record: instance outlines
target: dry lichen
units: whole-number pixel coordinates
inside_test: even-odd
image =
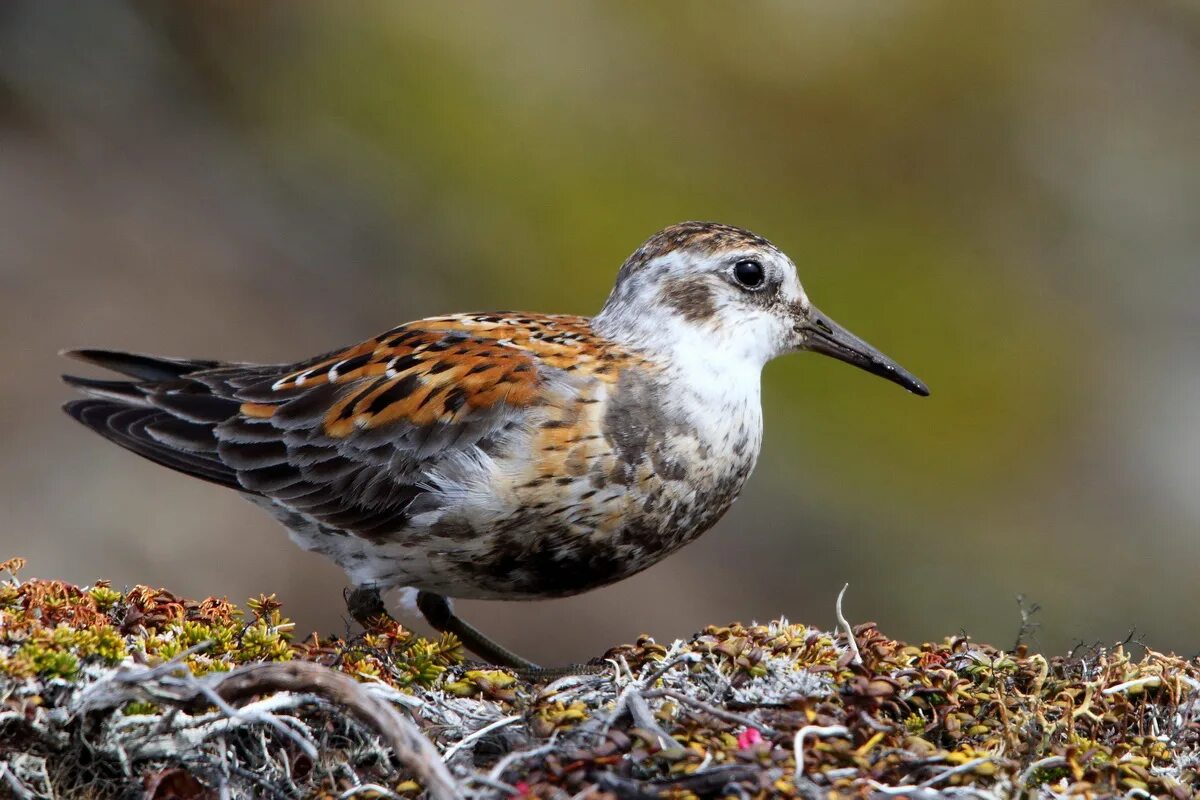
[[[270,596],[251,600],[244,611],[219,598],[196,602],[142,586],[121,592],[105,584],[83,589],[54,581],[17,581],[0,582],[0,791],[28,797],[237,797],[416,797],[422,790],[373,732],[334,704],[313,695],[275,693],[237,709],[180,697],[181,680],[197,691],[242,665],[267,661],[309,660],[355,677],[367,691],[408,711],[440,751],[465,797],[594,797],[1098,797],[1117,796],[1192,797],[1200,788],[1200,664],[1149,650],[1136,658],[1123,646],[1056,658],[983,646],[961,636],[917,647],[890,639],[868,623],[854,631],[863,664],[855,665],[843,637],[781,621],[766,625],[715,627],[666,647],[647,638],[609,651],[599,671],[538,685],[502,669],[467,667],[452,636],[430,642],[385,619],[361,637],[292,639],[293,627]],[[118,685],[126,694],[117,713],[83,714],[81,700]],[[15,560],[0,567],[15,574]]]

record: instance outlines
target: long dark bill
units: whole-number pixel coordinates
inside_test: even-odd
[[[868,343],[851,333],[815,307],[810,306],[808,312],[798,324],[798,328],[805,338],[804,349],[830,356],[898,384],[918,396],[927,396],[931,393],[925,384],[890,358]]]

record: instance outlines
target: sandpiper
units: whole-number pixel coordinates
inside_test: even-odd
[[[814,351],[845,361],[924,396],[929,391],[917,378],[817,310],[801,286],[794,263],[769,241],[740,227],[687,221],[655,233],[624,262],[606,304],[596,317],[503,312],[456,314],[406,323],[355,346],[295,363],[265,365],[168,358],[89,349],[66,354],[133,379],[63,378],[88,396],[65,404],[66,413],[121,446],[169,468],[236,490],[277,517],[300,546],[326,555],[345,569],[354,585],[352,608],[360,618],[382,609],[378,591],[398,586],[417,590],[417,605],[436,628],[458,634],[469,648],[497,664],[535,668],[453,615],[446,598],[525,599],[568,596],[618,581],[658,562],[711,527],[734,502],[753,469],[763,439],[759,373],[768,361],[787,352]]]

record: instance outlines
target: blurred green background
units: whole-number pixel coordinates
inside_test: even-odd
[[[56,4],[31,1],[0,5],[0,413],[0,556],[26,555],[32,576],[164,585],[191,595],[279,593],[302,630],[344,631],[340,570],[292,546],[271,520],[234,495],[140,461],[61,416],[58,348],[90,345],[239,360],[291,360],[355,341],[411,318],[466,309],[596,312],[623,258],[654,230],[685,218],[727,221],[766,234],[793,257],[815,302],[929,382],[934,396],[923,401],[843,365],[807,355],[767,368],[765,452],[747,492],[716,530],[668,561],[623,584],[566,601],[462,604],[467,616],[520,650],[549,661],[586,658],[644,631],[665,639],[714,623],[779,616],[831,626],[835,593],[848,580],[847,614],[913,640],[962,632],[1005,646],[1017,635],[1019,592],[1043,606],[1035,645],[1049,651],[1138,633],[1149,645],[1200,652],[1200,17],[1194,2],[985,3],[899,2],[324,4],[233,2]]]

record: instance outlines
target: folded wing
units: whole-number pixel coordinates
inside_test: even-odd
[[[543,401],[546,387],[584,359],[591,330],[582,318],[477,315],[431,319],[403,326],[350,348],[294,365],[255,365],[179,360],[95,350],[74,351],[67,355],[123,374],[132,380],[102,380],[64,376],[88,397],[67,403],[64,410],[78,421],[125,448],[172,469],[271,500],[331,528],[374,539],[404,528],[412,515],[437,506],[437,487],[429,481],[430,466],[452,458],[484,453],[499,446],[521,426],[530,408]]]

